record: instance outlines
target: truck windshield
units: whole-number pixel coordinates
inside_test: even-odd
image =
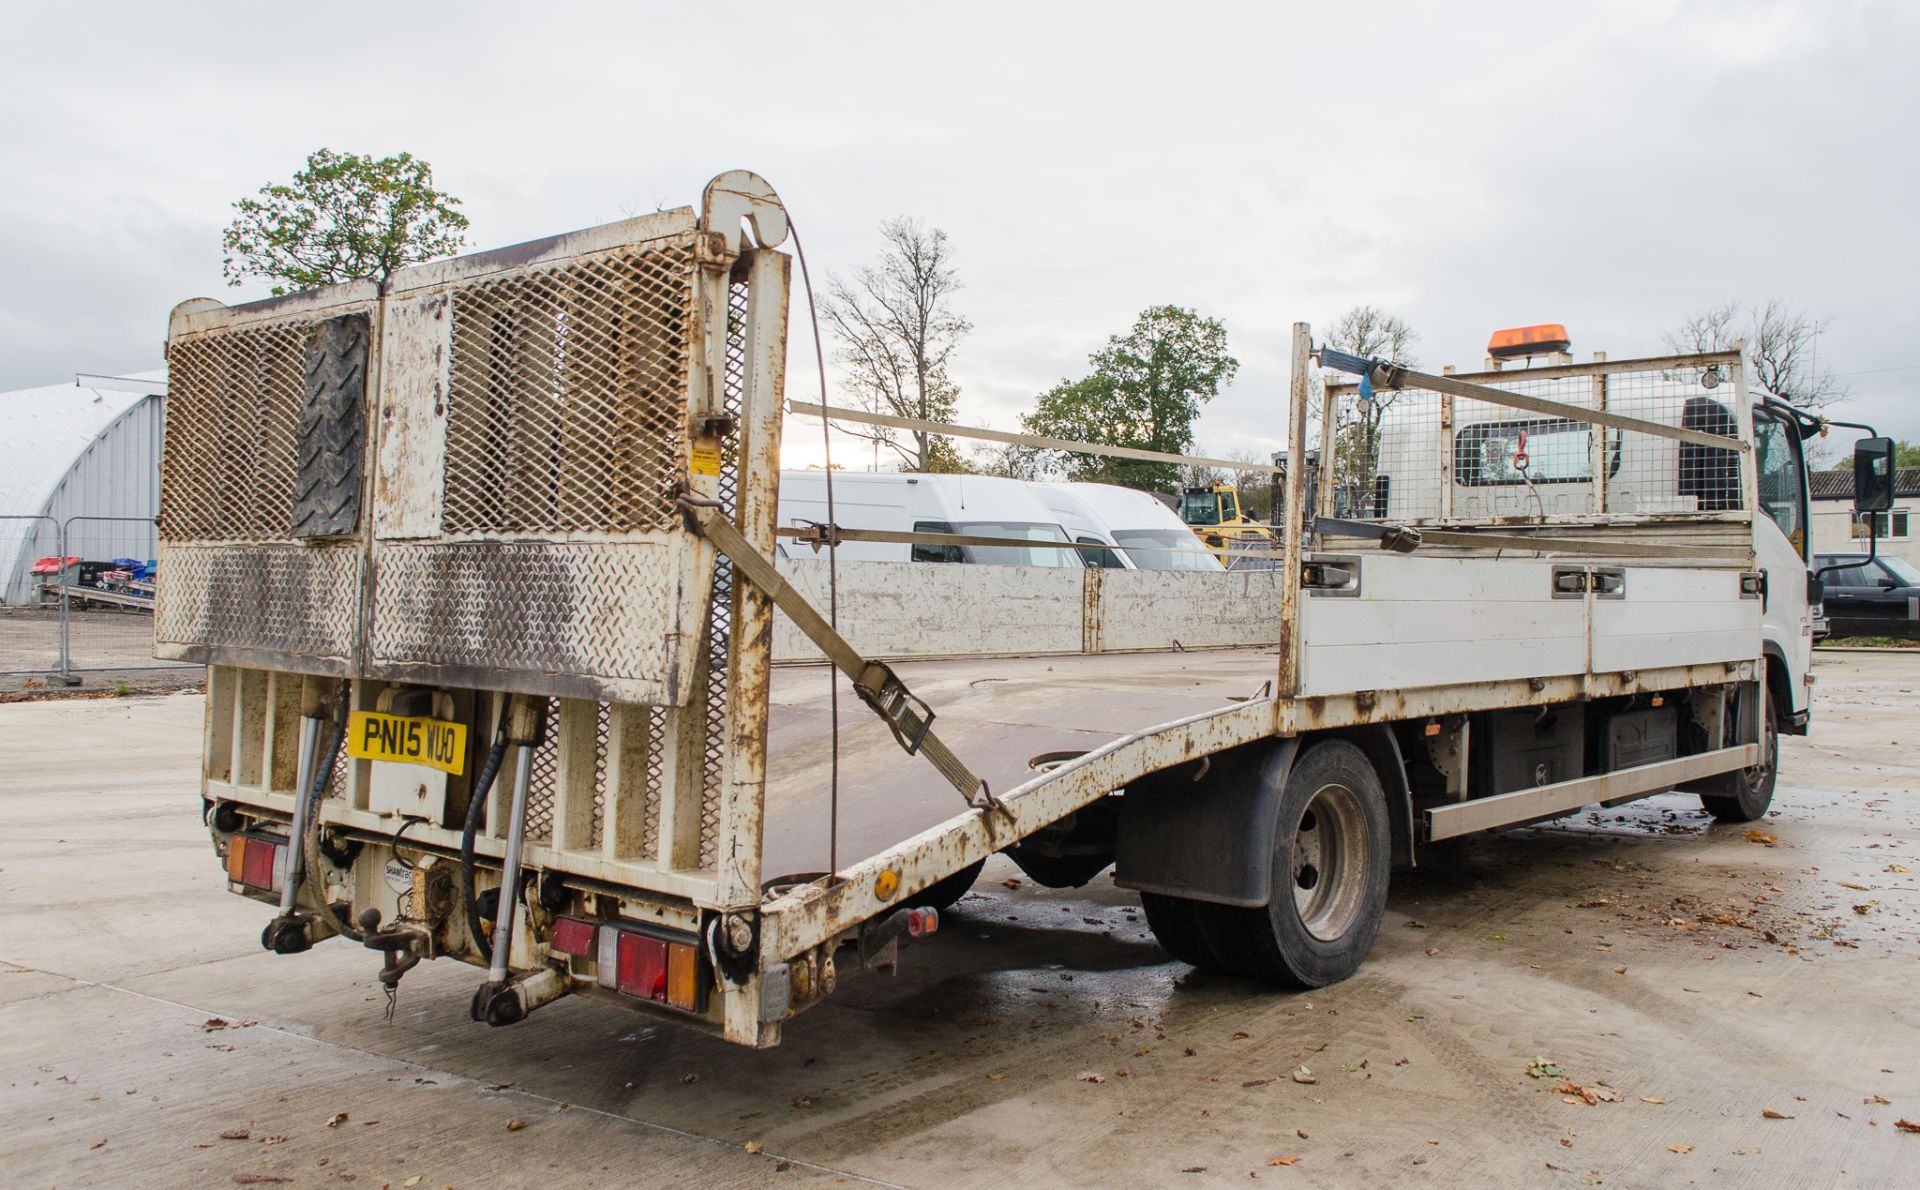
[[[1192,491],[1183,493],[1180,514],[1183,521],[1190,525],[1216,525],[1220,523],[1220,514],[1219,503],[1215,493],[1208,491]]]
[[[1068,549],[1034,548],[1015,546],[966,546],[966,550],[975,563],[997,565],[1076,568],[1082,565],[1078,551]],[[965,535],[1020,538],[1037,542],[1069,542],[1067,534],[1057,525],[1015,522],[963,522],[955,526],[955,532]]]
[[[1162,530],[1114,530],[1113,535],[1116,542],[1127,549],[1128,556],[1139,569],[1193,570],[1218,571],[1221,565],[1204,549],[1193,534],[1178,530]]]

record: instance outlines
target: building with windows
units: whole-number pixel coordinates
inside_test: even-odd
[[[1814,553],[1865,552],[1869,533],[1868,516],[1879,519],[1879,552],[1920,565],[1920,544],[1913,536],[1915,513],[1920,513],[1920,468],[1902,468],[1896,472],[1896,503],[1891,510],[1875,514],[1853,513],[1854,477],[1851,470],[1813,472],[1811,476],[1811,518]]]
[[[0,604],[32,603],[41,598],[43,577],[33,573],[36,562],[56,556],[63,528],[67,530],[66,555],[105,560],[126,557],[144,560],[154,557],[153,517],[157,516],[165,382],[163,371],[126,376],[80,375],[74,382],[0,393]]]

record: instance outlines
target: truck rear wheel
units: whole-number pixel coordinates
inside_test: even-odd
[[[945,877],[901,902],[902,907],[931,908],[942,913],[962,898],[972,887],[983,869],[985,861],[981,860]]]
[[[1761,758],[1757,765],[1713,778],[1710,785],[1714,792],[1701,792],[1700,797],[1703,806],[1713,818],[1721,822],[1742,823],[1757,821],[1765,815],[1770,805],[1776,783],[1778,763],[1778,710],[1774,698],[1767,695],[1760,737]]]
[[[1358,746],[1343,740],[1327,740],[1309,747],[1293,767],[1282,792],[1275,835],[1271,900],[1261,908],[1214,906],[1203,921],[1210,949],[1236,973],[1289,986],[1318,988],[1352,975],[1370,951],[1384,912],[1391,858],[1389,824],[1384,791],[1372,764]]]
[[[1142,892],[1141,901],[1149,926],[1161,947],[1177,960],[1205,970],[1219,970],[1222,966],[1215,961],[1203,933],[1202,916],[1214,906],[1168,895]]]

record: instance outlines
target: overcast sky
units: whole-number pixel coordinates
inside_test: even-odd
[[[219,236],[235,199],[289,175],[313,148],[422,155],[470,215],[477,249],[696,201],[706,179],[729,166],[760,171],[780,192],[805,237],[817,279],[873,258],[881,219],[912,214],[950,233],[974,331],[956,359],[963,419],[1004,427],[1147,305],[1177,302],[1223,320],[1242,370],[1200,420],[1197,445],[1212,453],[1279,445],[1289,325],[1373,301],[1416,327],[1422,363],[1477,365],[1492,328],[1563,321],[1578,353],[1651,354],[1677,318],[1721,300],[1778,297],[1831,321],[1818,355],[1858,393],[1842,414],[1920,441],[1920,297],[1916,297],[1920,6],[1907,3],[1712,4],[904,4],[882,4],[42,5],[12,8],[0,66],[0,390],[158,366],[168,309],[191,295],[239,301],[264,293],[221,281]],[[812,375],[795,366],[790,391],[810,396]]]

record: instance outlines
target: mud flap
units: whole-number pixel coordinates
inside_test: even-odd
[[[1301,744],[1297,737],[1255,744],[1177,766],[1129,784],[1122,799],[1114,881],[1118,886],[1169,896],[1244,907],[1264,906],[1271,897],[1273,840],[1281,794]]]

